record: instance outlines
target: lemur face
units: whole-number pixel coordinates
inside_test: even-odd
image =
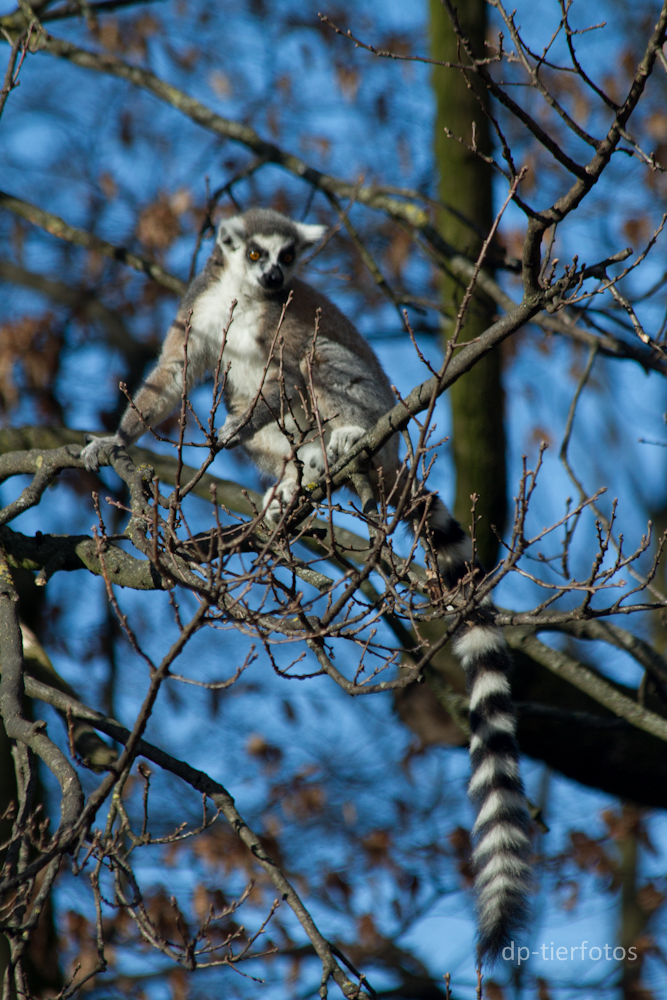
[[[248,280],[257,284],[264,292],[270,294],[280,291],[293,270],[297,259],[297,243],[295,239],[286,238],[279,234],[265,235],[255,234],[245,242],[245,254]]]
[[[221,222],[217,239],[229,267],[233,269],[241,290],[251,298],[262,298],[278,294],[288,282],[300,257],[307,248],[320,240],[326,231],[326,226],[300,224],[272,210],[255,209]]]

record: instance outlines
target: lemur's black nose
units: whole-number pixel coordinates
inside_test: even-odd
[[[268,290],[277,290],[282,287],[284,280],[284,276],[280,266],[273,264],[269,270],[263,273],[260,279],[260,284]]]

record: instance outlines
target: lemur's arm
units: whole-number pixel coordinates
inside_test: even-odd
[[[99,471],[99,450],[112,445],[125,447],[135,442],[149,428],[154,426],[170,414],[182,396],[183,386],[185,326],[188,316],[182,308],[167,334],[158,363],[148,376],[134,400],[134,405],[128,405],[115,435],[92,438],[82,450],[81,457],[88,471]],[[188,388],[205,373],[208,359],[205,339],[197,336],[196,330],[191,330],[188,341]]]

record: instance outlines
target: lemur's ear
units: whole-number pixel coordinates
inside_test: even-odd
[[[316,224],[307,224],[296,222],[294,224],[299,235],[301,249],[304,249],[317,243],[323,238],[327,231],[327,226]]]
[[[238,215],[227,219],[223,219],[219,227],[217,237],[217,242],[223,249],[236,250],[239,244],[245,237],[245,224],[242,216]]]

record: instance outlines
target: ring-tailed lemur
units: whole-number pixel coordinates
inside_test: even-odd
[[[294,269],[303,251],[324,236],[324,226],[300,224],[274,211],[257,209],[221,222],[212,254],[202,274],[191,283],[166,338],[159,361],[123,417],[116,436],[92,439],[81,452],[86,468],[98,470],[100,449],[111,444],[128,446],[172,411],[182,396],[186,326],[188,330],[188,386],[216,369],[224,339],[221,370],[227,372],[224,393],[228,416],[217,438],[223,448],[242,446],[262,471],[278,480],[265,497],[266,516],[273,521],[298,489],[300,462],[309,481],[321,475],[327,462],[336,462],[396,401],[376,355],[351,323],[329,299],[294,276]],[[479,809],[474,832],[480,955],[493,959],[525,920],[531,880],[529,862],[529,820],[519,771],[514,716],[507,677],[508,655],[500,630],[491,623],[488,603],[467,616],[454,636],[453,647],[465,670],[470,693],[471,767],[470,796]],[[471,542],[437,496],[429,508],[428,524],[444,582],[452,587],[470,571]],[[388,491],[402,471],[395,437],[373,459],[376,480],[379,468]],[[317,409],[324,430],[316,440],[305,440],[300,430],[305,404]]]

